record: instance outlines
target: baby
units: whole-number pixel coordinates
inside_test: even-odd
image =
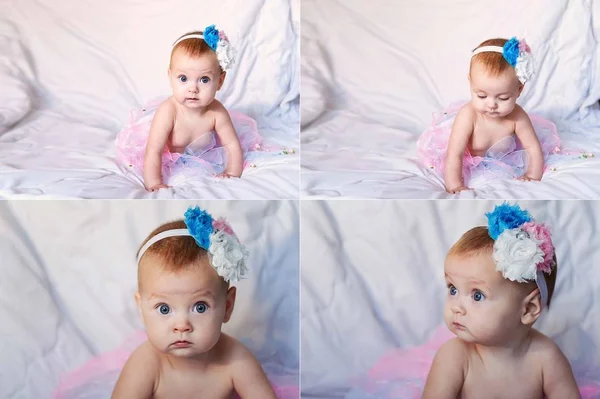
[[[541,179],[545,161],[549,155],[560,152],[560,142],[554,123],[538,116],[531,117],[516,103],[526,83],[533,76],[533,59],[530,49],[525,40],[509,39],[492,39],[484,41],[472,53],[468,77],[472,99],[456,111],[446,112],[442,120],[435,121],[433,126],[419,138],[418,149],[420,160],[443,175],[446,192],[455,193],[468,189],[468,179],[482,176],[487,180],[498,178],[517,178],[528,181]]]
[[[203,172],[221,177],[240,177],[244,166],[244,152],[260,148],[261,140],[256,128],[256,123],[249,117],[240,113],[230,113],[215,97],[222,86],[234,59],[234,52],[226,35],[211,25],[204,30],[188,33],[180,37],[172,46],[168,74],[173,94],[157,106],[146,107],[142,113],[154,112],[151,124],[136,120],[120,132],[116,141],[118,158],[120,162],[141,172],[145,188],[150,191],[166,188],[168,179],[180,172],[194,175]]]
[[[444,314],[446,325],[457,336],[443,345],[437,353],[427,379],[423,398],[545,398],[581,398],[568,361],[553,341],[531,327],[541,314],[544,307],[549,306],[554,289],[557,269],[556,258],[548,227],[532,219],[528,212],[504,203],[487,215],[489,227],[477,227],[466,232],[450,250],[445,261],[445,275],[448,291]]]
[[[112,398],[231,398],[235,391],[241,398],[277,398],[258,361],[240,342],[221,332],[221,326],[230,319],[236,298],[236,287],[230,287],[230,283],[246,277],[246,261],[248,254],[224,219],[213,220],[208,213],[196,207],[186,210],[185,220],[165,224],[154,230],[144,242],[138,253],[138,288],[135,299],[146,329],[148,340],[133,352],[124,367],[113,391]]]

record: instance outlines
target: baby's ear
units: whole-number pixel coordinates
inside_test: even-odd
[[[134,296],[139,314],[141,315],[139,316],[143,318],[141,306],[141,297],[139,293],[139,291],[136,291],[134,295]]]
[[[222,71],[220,75],[219,80],[218,89],[216,90],[220,90],[224,82],[226,75],[226,71]]]
[[[527,295],[523,301],[523,309],[521,318],[521,322],[526,325],[530,326],[534,324],[540,316],[542,312],[542,308],[541,297],[539,288],[536,287],[532,292]]]
[[[519,83],[518,95],[520,95],[524,87],[524,84],[523,83]]]
[[[229,320],[233,311],[236,297],[236,287],[230,287],[227,292],[225,313],[223,323],[227,323]]]

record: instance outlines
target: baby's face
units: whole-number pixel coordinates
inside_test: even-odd
[[[487,345],[497,345],[507,341],[521,321],[520,311],[524,297],[522,287],[517,283],[512,282],[503,278],[501,273],[495,270],[495,265],[492,259],[491,251],[465,256],[449,256],[445,263],[445,276],[448,289],[444,313],[445,321],[448,327],[456,336],[464,341]]]
[[[225,77],[225,73],[221,71],[215,54],[207,53],[199,57],[191,57],[183,49],[178,48],[173,54],[169,71],[169,76],[174,98],[178,103],[190,108],[202,108],[207,106],[214,100],[216,93],[221,87]]]
[[[205,264],[176,273],[162,271],[160,267],[147,263],[139,275],[140,290],[136,295],[136,300],[145,325],[149,341],[158,351],[176,356],[188,357],[195,356],[208,352],[220,339],[222,323],[227,322],[235,297],[235,287],[226,292],[223,286],[223,282],[214,269],[204,260]]]
[[[520,94],[522,86],[518,80],[514,71],[510,67],[499,75],[495,76],[488,73],[480,63],[474,62],[471,69],[470,76],[470,85],[473,107],[479,112],[489,117],[496,118],[504,117],[511,113],[514,109],[516,101]]]

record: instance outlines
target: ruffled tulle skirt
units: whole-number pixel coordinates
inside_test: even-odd
[[[214,176],[223,172],[227,165],[227,150],[221,146],[215,132],[207,132],[188,145],[182,153],[171,152],[165,145],[162,155],[162,171],[163,182],[168,185],[176,185],[199,176]],[[143,181],[143,166],[146,146],[152,120],[158,107],[165,99],[161,98],[150,102],[140,109],[131,110],[129,124],[118,133],[115,144],[118,164],[126,173],[134,173],[138,179]],[[256,123],[252,118],[242,113],[234,111],[229,111],[230,116],[237,134],[243,154],[243,168],[256,167],[256,162],[269,157],[286,154],[289,150],[274,145],[265,143],[258,131]]]

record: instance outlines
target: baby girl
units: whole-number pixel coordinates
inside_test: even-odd
[[[560,152],[560,142],[554,123],[537,116],[530,117],[516,102],[526,83],[533,76],[533,61],[530,48],[524,40],[489,39],[480,44],[472,53],[468,78],[470,86],[471,100],[459,109],[445,113],[443,120],[434,121],[434,126],[422,134],[417,144],[420,160],[443,176],[446,190],[451,194],[469,189],[467,181],[480,177],[487,181],[496,178],[518,178],[522,180],[541,180],[548,156]]]
[[[568,361],[553,341],[532,327],[541,314],[550,304],[555,284],[557,269],[556,258],[548,227],[532,219],[528,212],[504,203],[487,215],[489,226],[474,228],[466,232],[449,251],[444,268],[448,291],[444,315],[447,326],[456,336],[441,347],[435,357],[424,388],[423,398],[545,398],[581,398]]]
[[[138,253],[138,288],[135,299],[146,329],[148,340],[133,352],[123,368],[111,398],[231,398],[235,391],[242,398],[275,398],[275,394],[258,361],[241,343],[221,331],[221,326],[231,318],[237,290],[229,284],[245,277],[247,272],[246,261],[248,254],[224,219],[215,220],[206,212],[197,207],[186,210],[185,220],[165,224],[154,230],[144,242]]]
[[[167,187],[168,180],[175,175],[193,176],[202,173],[224,177],[240,177],[244,166],[244,157],[246,152],[259,149],[261,142],[254,120],[240,113],[231,113],[214,97],[223,85],[227,71],[233,63],[235,54],[226,35],[211,25],[204,30],[188,33],[179,38],[172,47],[168,74],[173,94],[159,104],[149,105],[141,113],[154,113],[151,124],[137,119],[119,133],[116,143],[119,161],[142,175],[146,189],[152,191]]]

